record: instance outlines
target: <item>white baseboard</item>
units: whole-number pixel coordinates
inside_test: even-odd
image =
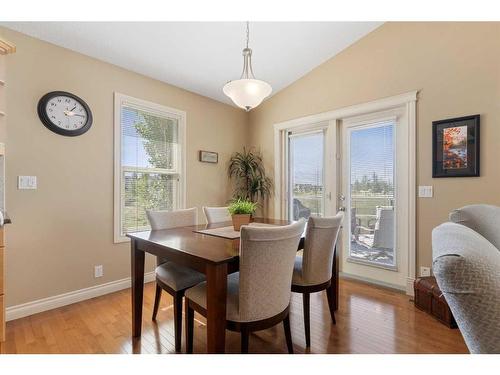
[[[50,310],[82,301],[111,293],[131,287],[131,277],[102,284],[66,293],[21,304],[19,305],[8,307],[6,310],[6,321],[9,321],[21,318],[38,313]],[[144,278],[145,283],[150,282],[155,280],[155,271],[146,273]]]
[[[373,279],[347,273],[341,272],[339,272],[339,276],[343,278],[357,280],[389,288],[407,292],[407,286],[402,286],[381,281]],[[413,288],[412,290],[412,295],[413,293]]]

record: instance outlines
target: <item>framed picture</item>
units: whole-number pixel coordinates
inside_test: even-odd
[[[218,154],[217,152],[213,152],[200,150],[199,153],[199,161],[201,162],[214,163],[218,163]]]
[[[433,171],[432,178],[447,177],[459,177],[480,176],[480,115],[469,116],[437,121],[433,121]]]

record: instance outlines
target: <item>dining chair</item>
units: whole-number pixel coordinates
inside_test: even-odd
[[[228,208],[229,207],[203,207],[203,210],[208,224],[211,224],[223,222],[231,222],[232,219],[229,213]]]
[[[293,353],[289,316],[289,309],[291,293],[290,288],[295,257],[300,239],[305,227],[305,219],[293,224],[279,227],[260,227],[242,226],[239,253],[239,271],[228,276],[227,283],[226,329],[240,332],[241,338],[241,353],[248,353],[249,339],[249,333],[269,328],[283,321],[288,352]],[[187,290],[185,294],[186,344],[186,351],[192,354],[193,346],[194,310],[206,317],[207,300],[206,295],[206,281],[196,286]]]
[[[333,288],[330,288],[332,276],[332,269],[336,244],[342,223],[344,213],[340,212],[332,217],[315,217],[311,216],[308,221],[307,226],[303,252],[302,256],[296,256],[292,279],[292,292],[303,293],[303,308],[306,343],[306,347],[310,347],[310,293],[318,292],[326,290],[330,313],[333,324],[336,323],[334,311],[335,311],[334,301],[335,297]]]
[[[205,280],[204,274],[198,272],[170,261],[161,257],[157,257],[157,266],[155,270],[156,282],[156,289],[152,320],[156,320],[158,310],[160,302],[162,290],[168,292],[173,298],[175,349],[178,353],[181,349],[182,315],[182,300],[185,290]],[[179,227],[197,225],[197,209],[194,208],[172,211],[147,211],[147,216],[153,231],[156,230],[169,229]]]

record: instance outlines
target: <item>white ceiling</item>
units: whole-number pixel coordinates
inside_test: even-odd
[[[223,85],[228,81],[240,77],[243,62],[241,52],[245,43],[245,22],[0,22],[3,26],[159,80],[226,103],[232,103],[222,92]],[[269,82],[273,88],[273,95],[379,26],[379,22],[250,22],[250,46],[253,50],[253,68],[256,78]]]

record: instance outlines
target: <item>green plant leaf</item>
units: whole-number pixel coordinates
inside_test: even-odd
[[[228,210],[231,215],[242,214],[253,214],[255,211],[257,207],[257,203],[248,200],[242,199],[236,199],[229,205]]]
[[[235,152],[230,159],[228,167],[228,175],[234,184],[234,188],[233,199],[245,199],[254,202],[265,199],[271,195],[273,186],[272,180],[265,175],[265,170],[262,157],[260,153],[244,147],[243,152]]]

